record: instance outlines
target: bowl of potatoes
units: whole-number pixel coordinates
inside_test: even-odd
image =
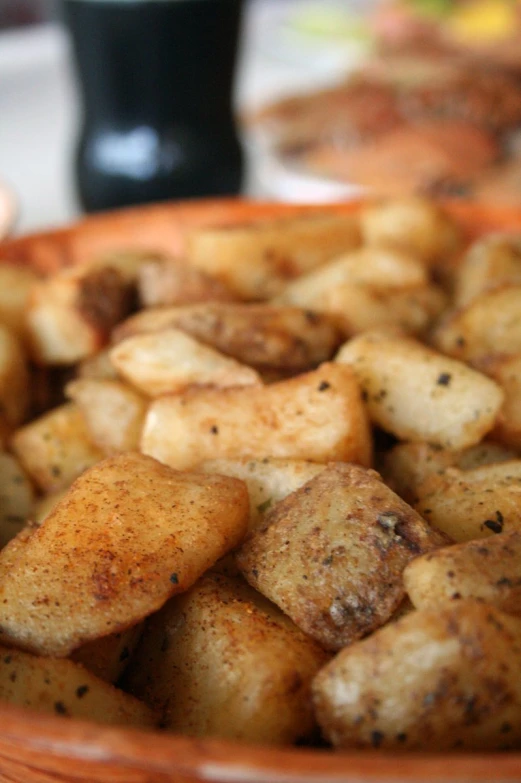
[[[519,781],[521,777],[521,210],[410,198],[316,207],[229,200],[161,204],[94,216],[65,229],[9,239],[0,244],[0,463],[0,781],[120,781],[130,783],[305,781]]]

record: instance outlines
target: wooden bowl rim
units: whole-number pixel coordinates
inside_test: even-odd
[[[111,763],[126,769],[164,776],[165,780],[235,781],[242,783],[277,781],[281,783],[305,783],[312,781],[327,783],[361,783],[410,781],[460,783],[521,780],[521,752],[444,754],[368,752],[339,752],[292,748],[280,749],[214,739],[202,740],[181,735],[102,726],[89,722],[37,713],[12,705],[0,704],[0,780],[12,780],[1,777],[3,760],[20,759],[62,780],[63,762],[100,764]],[[268,219],[310,212],[336,212],[348,214],[357,211],[364,202],[353,202],[330,205],[291,205],[233,199],[171,203],[129,209],[88,217],[64,228],[14,238],[0,243],[0,262],[36,263],[43,270],[78,262],[90,246],[84,239],[105,232],[111,247],[126,229],[139,223],[175,227],[169,237],[183,232],[184,220],[188,226],[228,224],[262,218]],[[459,223],[470,239],[493,230],[521,231],[521,208],[483,205],[464,202],[444,202],[443,206]]]

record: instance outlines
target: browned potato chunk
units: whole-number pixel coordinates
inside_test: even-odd
[[[102,459],[103,453],[94,445],[80,408],[75,403],[68,403],[55,409],[17,430],[13,436],[11,445],[23,467],[41,490],[47,493],[54,492],[66,487],[86,469]]]
[[[45,495],[39,499],[37,501],[34,505],[31,515],[31,521],[36,525],[40,525],[43,521],[54,508],[60,500],[64,497],[68,490],[68,486],[60,491]]]
[[[435,345],[443,352],[460,360],[477,363],[485,357],[492,355],[521,353],[521,285],[511,285],[482,293],[464,308],[455,312],[444,320],[437,329],[434,338]]]
[[[446,543],[447,539],[435,531],[381,481],[377,473],[354,465],[338,464],[331,466],[278,504],[266,516],[264,526],[252,534],[237,553],[237,563],[248,582],[280,607],[305,632],[327,649],[337,650],[381,626],[390,618],[405,596],[402,577],[403,569],[412,557]]]
[[[105,460],[79,478],[42,524],[22,543],[15,538],[0,554],[0,639],[25,649],[47,655],[65,656],[85,642],[126,629],[158,609],[169,597],[190,587],[203,572],[242,539],[247,528],[248,498],[243,482],[227,477],[178,473],[143,455],[130,453]]]
[[[197,467],[199,471],[231,476],[243,480],[247,485],[250,501],[250,530],[260,526],[265,515],[274,505],[324,470],[325,465],[303,460],[290,460],[267,458],[260,460],[244,458],[238,460],[222,459],[207,460]]]
[[[241,581],[210,574],[202,578],[186,595],[172,600],[150,620],[141,644],[131,662],[124,686],[163,715],[163,726],[171,730],[204,737],[211,736],[267,744],[289,744],[298,739],[308,739],[314,733],[315,723],[311,707],[310,684],[313,677],[329,657],[300,631],[275,607]]]
[[[209,304],[146,310],[130,318],[117,329],[114,336],[116,340],[147,332],[154,332],[169,328],[176,328],[244,364],[252,366],[260,370],[281,369],[291,372],[298,372],[311,368],[332,356],[342,339],[340,330],[328,316],[293,307],[267,305],[208,303]]]
[[[28,411],[30,390],[29,375],[26,359],[19,341],[7,327],[0,325],[0,408],[7,424],[11,426],[17,426],[23,421]]]
[[[24,527],[32,512],[34,492],[31,484],[15,457],[10,454],[0,452],[0,549]]]
[[[505,462],[465,471],[452,468],[439,475],[433,475],[417,488],[418,501],[414,504],[417,511],[428,520],[436,528],[443,531],[456,541],[466,541],[512,530],[521,530],[521,460]]]
[[[521,354],[511,356],[502,356],[490,357],[482,366],[483,371],[497,382],[503,390],[505,396],[503,405],[500,411],[493,434],[498,440],[510,447],[521,450]]]
[[[79,407],[86,423],[90,438],[105,456],[121,452],[137,450],[148,404],[148,400],[126,383],[115,380],[81,378],[67,384],[66,393]]]
[[[301,276],[286,286],[274,301],[281,303],[319,309],[317,305],[332,289],[345,284],[370,286],[379,291],[413,288],[425,285],[429,282],[427,273],[424,266],[414,258],[401,252],[379,247],[363,247],[337,257],[307,274]]]
[[[218,279],[240,297],[248,299],[266,299],[278,293],[286,282],[316,267],[337,255],[358,246],[361,242],[357,218],[353,216],[316,214],[248,225],[198,229],[188,238],[188,259],[191,264]]]
[[[457,306],[465,306],[482,293],[489,289],[508,284],[521,284],[521,236],[509,234],[489,234],[475,242],[466,254],[462,262],[458,267],[456,276],[455,297]]]
[[[464,448],[478,443],[493,426],[504,396],[499,386],[485,376],[462,363],[446,357],[409,338],[385,335],[382,331],[361,335],[346,343],[339,351],[336,360],[351,366],[363,390],[366,403],[371,419],[385,430],[403,440],[426,441],[447,448]]]
[[[128,338],[117,344],[110,352],[110,358],[119,373],[138,389],[151,397],[155,397],[184,390],[191,385],[209,385],[220,388],[232,386],[260,385],[261,381],[257,371],[201,343],[178,329],[170,328],[162,331],[138,335]]]
[[[400,443],[393,447],[385,456],[380,467],[380,471],[387,484],[404,499],[411,504],[418,501],[417,489],[432,475],[440,474],[450,467],[455,467],[464,470],[468,470],[490,464],[515,459],[516,453],[496,443],[486,441],[469,448],[457,451],[440,448],[424,442],[416,442]]]
[[[144,623],[142,622],[126,630],[96,639],[81,646],[72,653],[71,660],[81,664],[87,669],[101,679],[113,683],[117,683],[127,667],[144,630]]]
[[[222,282],[189,264],[185,259],[158,257],[147,261],[140,266],[138,277],[138,290],[139,298],[145,308],[210,301],[210,300],[231,301],[235,299],[234,295]]]
[[[142,451],[175,468],[187,469],[212,457],[235,459],[245,457],[260,459],[271,457],[322,462],[341,460],[369,464],[371,459],[371,438],[366,414],[361,400],[358,386],[350,369],[337,364],[324,364],[318,370],[265,387],[249,387],[222,389],[195,389],[179,395],[160,398],[152,402],[146,418],[141,444]]]
[[[55,715],[91,720],[101,724],[141,727],[153,727],[158,723],[156,714],[143,703],[100,679],[80,665],[71,661],[38,657],[2,646],[0,650],[0,699],[4,702]]]
[[[381,288],[361,282],[341,282],[324,288],[319,281],[311,280],[309,282],[299,279],[273,301],[277,302],[311,307],[314,311],[327,313],[335,317],[346,335],[353,335],[371,329],[387,326],[398,326],[408,333],[418,333],[423,331],[443,309],[446,300],[440,290],[434,286],[418,286],[414,288]],[[304,282],[309,286],[304,289]],[[315,275],[322,271],[322,267]]]
[[[429,611],[416,611],[378,631],[369,638],[343,650],[316,677],[313,687],[317,717],[325,735],[337,748],[376,748],[396,750],[448,751],[508,749],[518,747],[521,740],[521,619],[503,613],[493,607],[462,600],[456,605]]]
[[[110,348],[105,348],[82,360],[76,367],[76,373],[78,378],[82,378],[102,380],[118,380],[118,374],[110,359]]]
[[[27,314],[27,331],[33,357],[40,364],[72,364],[95,353],[107,342],[112,328],[128,314],[132,302],[131,285],[120,269],[113,266],[97,266],[65,269],[54,276],[35,285],[32,289]]]
[[[0,323],[10,329],[24,344],[26,336],[26,310],[32,286],[38,279],[36,274],[29,268],[0,262]]]
[[[445,214],[441,208],[426,199],[416,196],[387,200],[362,209],[360,216],[360,221],[363,240],[370,245],[382,246],[409,253],[426,264],[431,264],[439,259],[452,254],[458,249],[460,242],[459,230],[453,221]]]
[[[409,563],[404,572],[404,582],[405,588],[415,607],[419,609],[433,609],[448,602],[464,599],[475,599],[495,606],[503,611],[514,614],[521,614],[521,529],[484,539],[469,541],[427,553]]]

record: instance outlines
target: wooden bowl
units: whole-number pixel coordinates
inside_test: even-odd
[[[418,783],[510,783],[521,780],[521,753],[503,753],[438,755],[416,754],[400,755],[378,752],[338,752],[295,749],[276,749],[215,740],[201,740],[175,735],[106,727],[70,719],[43,715],[9,705],[0,705],[0,781],[7,783],[255,783]],[[182,250],[185,230],[200,225],[232,224],[258,218],[273,218],[318,209],[313,207],[278,205],[232,200],[222,200],[159,205],[128,210],[88,218],[68,228],[10,240],[0,245],[0,258],[35,267],[49,272],[111,249],[137,247],[159,250]],[[521,209],[488,208],[481,205],[455,203],[445,205],[470,238],[492,230],[521,231]],[[357,204],[343,204],[317,208],[350,213],[359,208]]]

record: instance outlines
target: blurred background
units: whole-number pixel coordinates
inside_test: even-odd
[[[233,98],[245,160],[241,191],[252,197],[314,202],[350,198],[364,192],[398,193],[417,192],[441,196],[490,199],[521,204],[521,70],[520,3],[516,0],[245,0]],[[82,212],[73,156],[82,121],[81,101],[71,35],[54,0],[0,0],[0,180],[14,193],[18,203],[17,232],[64,223]],[[90,5],[111,5],[98,0]]]

